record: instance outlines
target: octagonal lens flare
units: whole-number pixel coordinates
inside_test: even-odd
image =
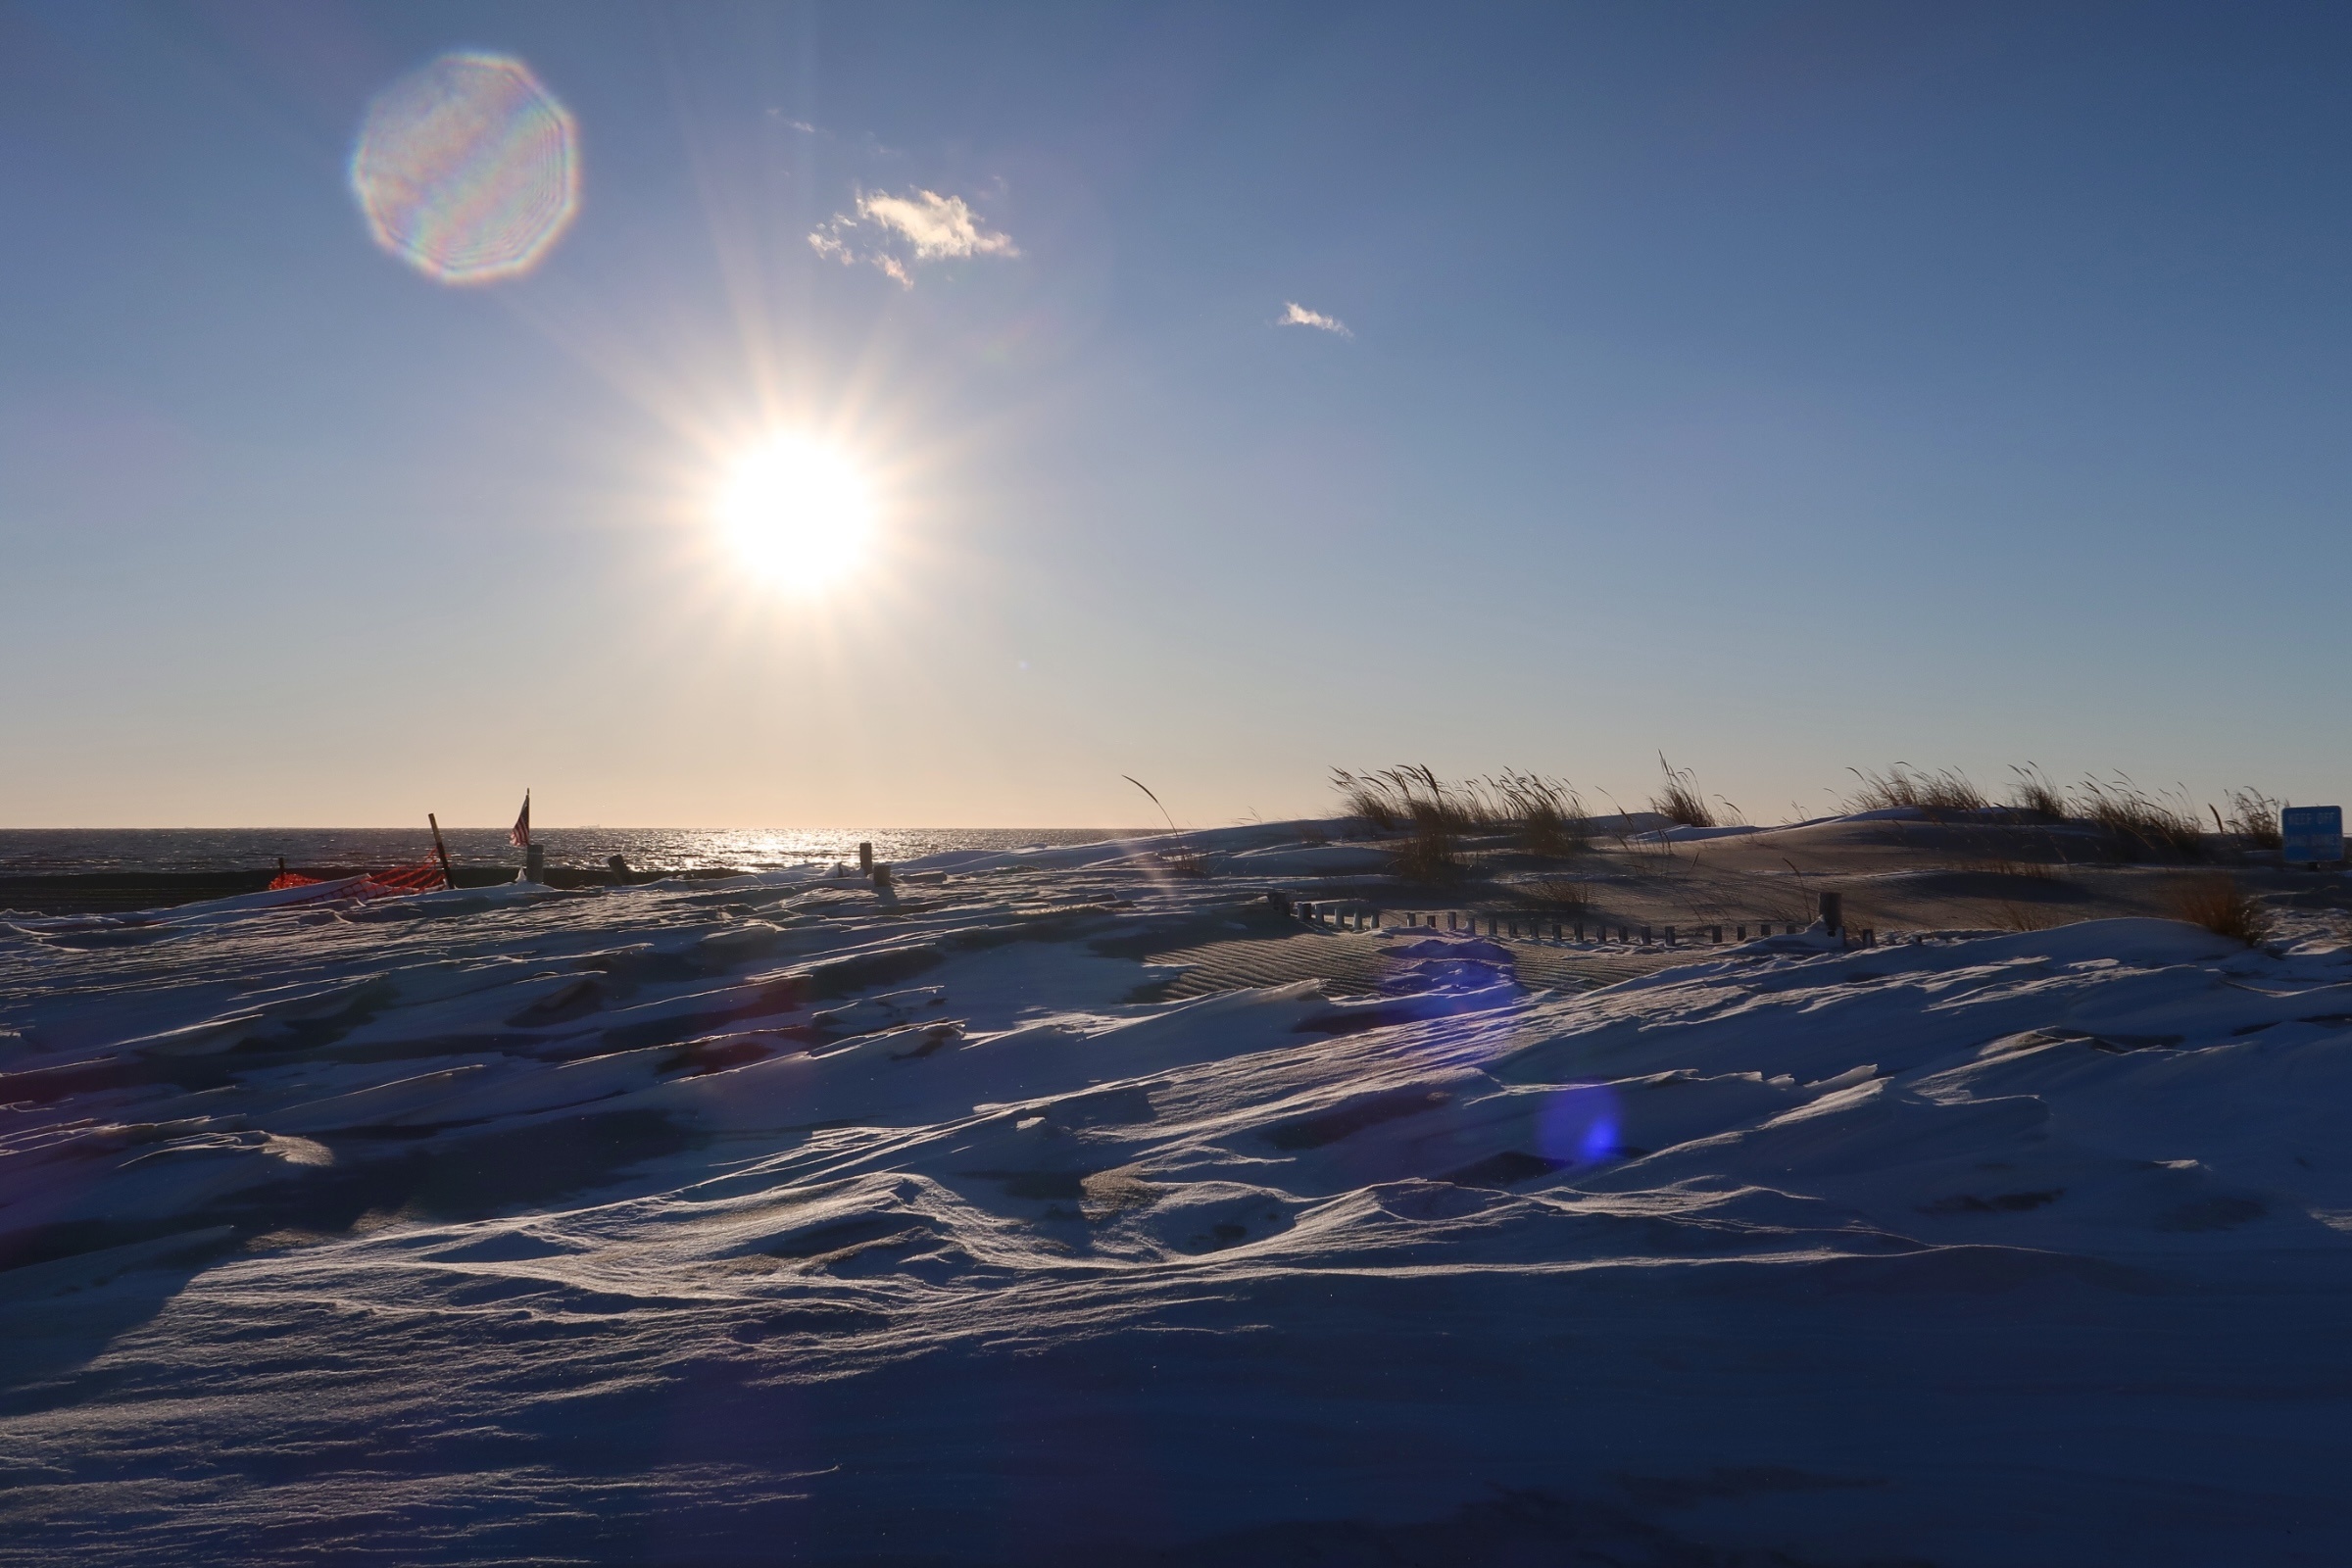
[[[579,184],[576,129],[570,116],[523,64],[487,54],[451,53],[400,79],[371,102],[352,158],[350,181],[377,244],[429,277],[451,285],[489,282],[526,272],[547,253],[576,214]]]

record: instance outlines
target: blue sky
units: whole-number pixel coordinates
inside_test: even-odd
[[[1651,787],[1660,750],[1759,820],[1824,809],[1851,766],[1959,765],[1994,785],[2012,762],[2332,802],[2347,786],[2334,691],[2346,651],[2349,18],[2331,6],[912,7],[332,4],[124,6],[0,3],[0,820],[12,825],[495,823],[529,783],[544,821],[661,825],[1067,824],[1138,821],[1137,774],[1194,825],[1323,810],[1326,768],[1424,760],[1447,773],[1533,767],[1628,800]],[[524,61],[578,124],[579,216],[528,276],[443,287],[371,245],[345,172],[371,98],[456,48]],[[762,590],[714,542],[707,499],[733,456],[779,424],[837,440],[876,476],[882,541],[855,581],[817,598]],[[953,200],[998,248],[921,261],[858,202]],[[812,248],[812,232],[898,246],[908,284]],[[1348,329],[1279,322],[1293,302]]]

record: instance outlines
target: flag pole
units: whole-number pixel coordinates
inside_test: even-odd
[[[434,813],[428,812],[428,823],[431,828],[435,851],[443,871],[446,885],[454,890],[455,884],[450,859]]]

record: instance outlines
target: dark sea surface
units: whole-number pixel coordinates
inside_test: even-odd
[[[433,853],[428,829],[0,829],[0,875],[55,875],[105,872],[215,872],[271,867],[281,856],[292,866],[387,866],[419,861]],[[831,830],[614,828],[585,827],[534,830],[551,864],[600,866],[617,853],[636,870],[686,870],[706,867],[767,868],[800,863],[855,860],[858,842],[872,842],[877,859],[895,864],[953,850],[1012,850],[1037,845],[1072,845],[1144,834],[1144,829],[1029,829],[876,828]],[[451,857],[460,865],[521,865],[523,857],[504,828],[448,828],[443,831]]]

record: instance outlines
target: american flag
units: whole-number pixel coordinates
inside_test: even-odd
[[[528,789],[519,813],[510,835],[511,843],[516,847],[528,847],[530,843],[530,800]]]

